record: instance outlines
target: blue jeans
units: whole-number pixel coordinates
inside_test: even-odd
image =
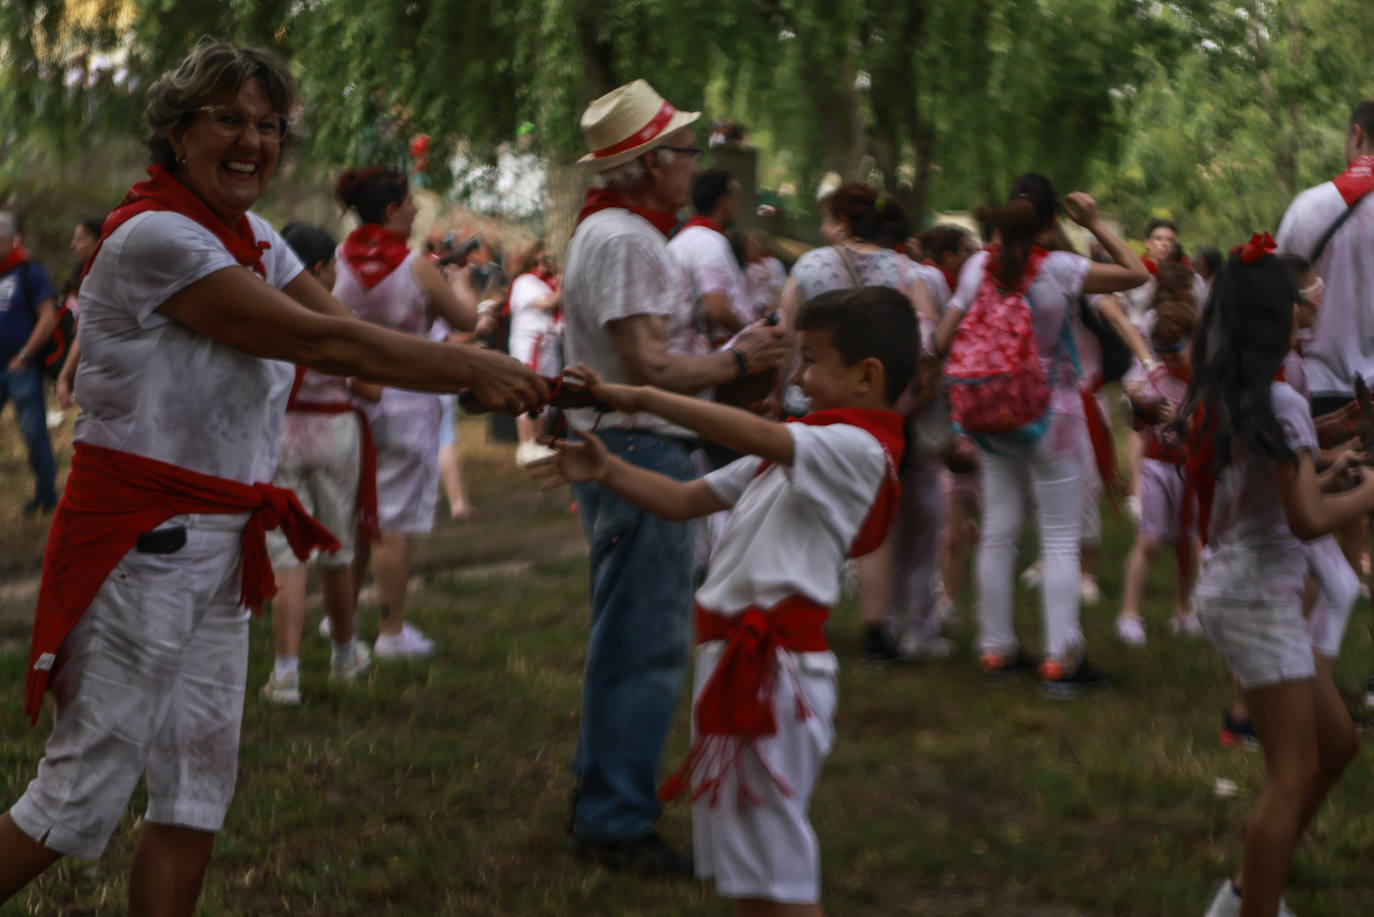
[[[27,446],[30,465],[36,478],[35,498],[47,507],[53,507],[57,501],[55,486],[56,468],[46,424],[46,411],[41,367],[33,362],[18,372],[0,371],[0,410],[8,399],[13,401],[21,432]]]
[[[574,487],[580,517],[591,548],[591,620],[584,674],[578,746],[573,768],[577,784],[573,829],[576,837],[595,842],[629,842],[649,835],[660,812],[657,791],[658,764],[690,656],[694,523],[668,521],[633,506],[600,486],[581,484]],[[683,482],[696,476],[687,448],[681,441],[642,431],[607,430],[598,434],[612,453],[633,464]]]

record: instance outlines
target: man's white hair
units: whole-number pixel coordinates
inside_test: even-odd
[[[623,190],[633,186],[643,180],[647,172],[640,155],[633,159],[599,173],[593,181],[594,186],[614,190]],[[656,153],[659,164],[664,165],[672,163],[676,154],[672,151],[656,147],[647,152]]]
[[[0,238],[14,238],[18,233],[18,224],[13,214],[7,211],[0,210]]]

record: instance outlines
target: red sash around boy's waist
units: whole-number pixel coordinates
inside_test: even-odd
[[[296,400],[293,395],[287,406],[288,412],[320,414],[340,414],[350,412],[355,414],[360,426],[360,474],[356,502],[360,535],[371,542],[379,542],[381,537],[376,482],[376,450],[366,413],[358,406],[348,402],[313,402]]]
[[[241,602],[255,609],[277,592],[265,543],[266,530],[280,527],[298,558],[304,560],[315,546],[334,551],[340,546],[331,533],[306,513],[293,493],[266,483],[248,484],[200,473],[139,455],[77,442],[66,487],[49,531],[29,657],[25,709],[34,723],[62,641],[79,620],[121,558],[134,548],[139,536],[180,514],[250,513],[242,538]]]
[[[659,797],[665,801],[679,795],[691,787],[694,775],[699,778],[690,796],[694,800],[708,793],[714,805],[724,776],[731,770],[737,772],[740,802],[758,800],[745,786],[740,758],[757,738],[777,734],[773,700],[779,666],[777,649],[799,652],[821,652],[830,649],[824,627],[830,609],[808,599],[796,595],[766,610],[751,606],[741,614],[722,615],[697,606],[695,616],[698,643],[724,641],[726,645],[712,673],[693,705],[696,736],[682,765],[660,786]],[[810,715],[798,683],[796,692],[798,720],[803,720]],[[777,774],[771,776],[787,796],[792,792]]]

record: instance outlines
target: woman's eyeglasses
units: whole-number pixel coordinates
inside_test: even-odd
[[[286,117],[276,114],[261,115],[255,119],[249,117],[236,107],[229,105],[212,105],[199,108],[195,112],[204,112],[209,116],[210,124],[219,135],[228,138],[237,138],[243,135],[251,124],[262,143],[279,145],[286,135],[290,124]]]

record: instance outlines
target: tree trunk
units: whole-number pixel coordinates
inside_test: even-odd
[[[566,263],[566,248],[573,232],[576,215],[580,211],[589,183],[589,176],[583,168],[573,163],[550,163],[547,172],[547,204],[545,212],[545,238],[548,249],[562,263]]]

